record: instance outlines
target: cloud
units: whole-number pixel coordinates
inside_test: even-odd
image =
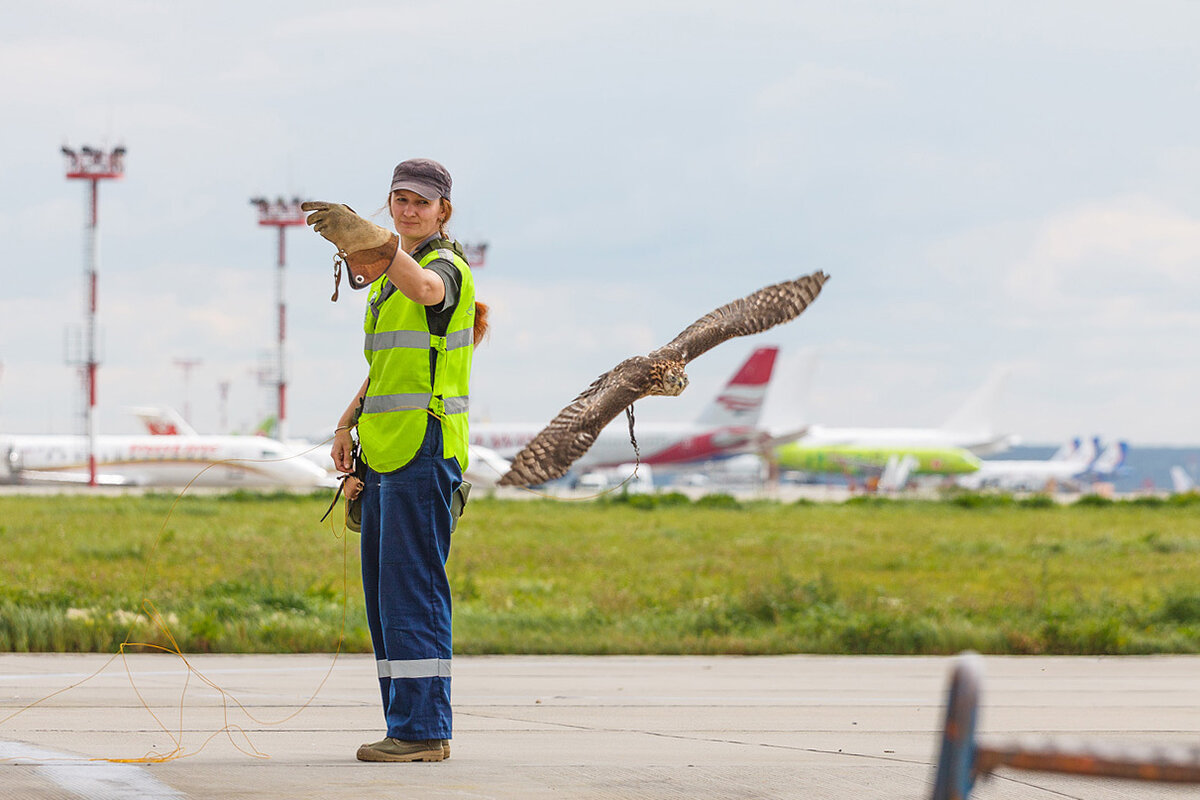
[[[1149,288],[1173,291],[1200,288],[1200,220],[1148,196],[1132,196],[1095,202],[1052,216],[1043,223],[1027,253],[1009,272],[1005,286],[1012,295],[1028,297],[1032,302],[1046,307],[1084,296],[1104,295],[1117,305]]]
[[[1172,330],[1198,329],[1200,314],[1194,300],[1200,288],[1200,219],[1151,195],[1136,195],[1088,201],[1037,220],[1002,221],[983,225],[943,238],[929,245],[921,258],[931,279],[945,287],[936,300],[951,308],[961,305],[972,310],[977,325],[985,313],[1006,329],[1041,331],[1068,329],[1076,332],[1121,330],[1127,338],[1133,330],[1150,335]]]

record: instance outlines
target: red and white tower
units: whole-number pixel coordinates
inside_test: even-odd
[[[259,197],[250,200],[259,210],[259,225],[276,227],[278,232],[277,289],[278,315],[278,350],[275,377],[277,392],[277,423],[275,435],[278,440],[286,440],[286,384],[285,359],[286,315],[284,289],[284,269],[286,261],[284,232],[287,227],[305,224],[305,214],[300,207],[302,201],[296,197],[290,200],[278,198],[274,201]]]
[[[61,152],[67,159],[66,178],[87,180],[89,184],[89,206],[85,223],[85,328],[83,361],[84,389],[86,397],[85,427],[88,442],[89,486],[97,485],[96,477],[95,424],[97,358],[96,335],[98,241],[98,185],[101,180],[123,178],[125,148],[121,145],[108,152],[84,146],[78,152],[64,145]]]

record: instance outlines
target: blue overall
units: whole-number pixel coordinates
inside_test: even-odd
[[[451,538],[451,497],[463,480],[457,460],[443,458],[442,426],[431,415],[420,451],[408,465],[387,474],[368,469],[362,509],[362,570],[367,616],[376,658],[388,737],[404,740],[450,739],[453,728],[450,695],[452,645],[450,588],[445,569]]]

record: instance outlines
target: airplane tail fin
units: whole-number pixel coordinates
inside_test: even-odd
[[[697,421],[701,424],[715,426],[755,426],[759,420],[778,351],[778,347],[769,346],[756,349],[742,365],[729,382],[713,401],[704,409]]]
[[[177,412],[173,408],[165,407],[137,407],[132,410],[140,419],[151,435],[178,435],[185,436],[198,435],[196,430]]]
[[[818,359],[817,348],[807,347],[780,359],[764,403],[763,415],[760,426],[775,435],[787,431],[795,431],[797,436],[807,430],[811,423],[811,396]]]
[[[1195,490],[1196,486],[1195,482],[1185,469],[1181,466],[1175,465],[1170,468],[1170,474],[1173,486],[1173,492],[1177,494],[1184,494]]]
[[[966,431],[990,434],[993,430],[999,395],[1011,371],[1008,367],[999,367],[993,371],[983,385],[972,394],[961,407],[950,416],[941,426],[942,430],[960,432]]]
[[[1115,475],[1124,463],[1128,450],[1128,444],[1122,440],[1113,445],[1108,445],[1093,462],[1091,470],[1099,476],[1106,477]]]
[[[1049,460],[1054,461],[1066,461],[1071,460],[1080,449],[1082,442],[1079,436],[1065,443],[1051,456]]]
[[[900,491],[907,483],[910,474],[919,464],[918,460],[912,454],[905,454],[901,459],[895,455],[889,456],[878,485],[879,489],[885,491]]]
[[[1100,451],[1100,442],[1099,437],[1083,438],[1078,449],[1076,449],[1071,459],[1079,464],[1081,473],[1090,470],[1097,459]]]

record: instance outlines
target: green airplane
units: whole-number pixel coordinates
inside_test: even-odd
[[[903,459],[906,455],[916,459],[916,466],[911,470],[915,474],[950,475],[972,473],[980,468],[980,460],[971,452],[961,448],[937,447],[877,447],[846,445],[805,445],[802,441],[785,444],[775,449],[775,457],[780,469],[816,473],[830,473],[855,475],[878,473],[884,470],[890,458]]]

